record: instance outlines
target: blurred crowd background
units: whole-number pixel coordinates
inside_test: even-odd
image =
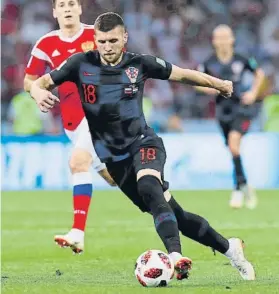
[[[211,40],[212,31],[216,25],[223,23],[230,25],[234,30],[236,37],[236,51],[246,56],[254,56],[267,76],[261,95],[264,101],[260,104],[258,116],[253,123],[253,130],[271,130],[279,131],[270,120],[279,119],[279,0],[273,0],[123,0],[84,0],[82,4],[83,8],[82,22],[93,24],[97,15],[106,11],[114,11],[119,13],[123,16],[127,26],[129,34],[128,50],[160,56],[169,61],[180,66],[193,69],[202,62],[212,53]],[[50,31],[58,28],[56,21],[52,18],[52,9],[51,0],[3,0],[1,4],[1,39],[2,45],[1,62],[1,107],[2,134],[9,134],[18,133],[14,126],[16,119],[18,124],[26,122],[29,116],[22,112],[18,113],[15,101],[22,101],[21,109],[25,109],[30,113],[38,112],[22,90],[23,86],[24,69],[29,59],[32,47],[41,36]],[[145,111],[150,123],[157,131],[166,132],[176,132],[209,131],[216,130],[217,126],[214,119],[215,113],[215,98],[196,93],[191,87],[159,81],[149,81],[146,86],[145,95]],[[33,134],[46,133],[59,134],[63,132],[61,125],[58,106],[51,114],[45,115],[37,113],[40,127],[36,129],[26,128],[26,132]],[[247,75],[244,80],[248,87],[251,82],[251,76]]]

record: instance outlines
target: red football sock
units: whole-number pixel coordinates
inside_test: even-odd
[[[91,173],[87,172],[83,172],[85,173],[80,173],[74,174],[73,202],[74,214],[74,219],[72,228],[78,229],[84,231],[85,229],[88,213],[88,212],[90,205],[92,193],[92,183],[88,182],[91,181]]]

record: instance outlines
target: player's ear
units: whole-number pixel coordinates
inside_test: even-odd
[[[124,35],[124,43],[126,44],[128,41],[128,32],[125,32]]]
[[[57,18],[56,11],[53,7],[53,17],[56,19]]]

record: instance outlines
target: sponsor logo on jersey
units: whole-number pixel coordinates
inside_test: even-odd
[[[126,95],[132,95],[137,93],[138,91],[138,87],[137,87],[134,85],[130,85],[129,87],[125,87],[124,92]]]
[[[137,78],[138,76],[139,70],[137,68],[133,67],[130,67],[125,70],[125,71],[132,84],[136,83]]]
[[[55,57],[61,55],[61,53],[56,49],[55,49],[52,54],[52,57]]]
[[[83,74],[85,76],[94,76],[95,74],[96,73],[92,73],[84,71]]]
[[[81,45],[82,50],[85,52],[87,52],[91,50],[95,50],[94,49],[95,46],[93,41],[85,41],[87,42],[83,42]]]

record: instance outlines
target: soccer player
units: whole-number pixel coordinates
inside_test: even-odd
[[[74,55],[58,68],[38,79],[32,85],[31,94],[38,104],[48,109],[52,108],[59,99],[49,91],[56,86],[66,81],[72,81],[77,85],[96,151],[101,161],[106,163],[109,173],[122,191],[141,211],[150,213],[153,217],[156,230],[174,263],[178,279],[187,278],[192,264],[190,259],[182,256],[179,230],[186,236],[204,245],[209,246],[227,256],[240,273],[244,280],[255,280],[255,273],[252,265],[245,259],[241,240],[236,238],[226,239],[214,230],[205,219],[197,215],[184,211],[167,190],[168,184],[164,179],[164,166],[166,158],[166,154],[163,142],[146,123],[142,108],[142,99],[145,81],[150,78],[175,81],[217,89],[222,94],[229,97],[232,92],[232,82],[224,81],[196,71],[180,68],[156,57],[125,52],[123,50],[128,38],[122,18],[117,14],[111,12],[100,15],[95,22],[95,37],[98,50]]]
[[[72,228],[68,234],[64,235],[56,235],[55,240],[61,246],[66,247],[70,246],[75,253],[82,253],[84,246],[84,232],[92,194],[92,176],[90,169],[93,161],[93,168],[111,185],[115,185],[106,168],[105,164],[101,163],[95,152],[89,131],[88,126],[80,100],[78,91],[76,85],[70,82],[65,82],[59,88],[59,96],[61,100],[60,106],[63,125],[66,134],[69,138],[73,145],[73,149],[69,163],[72,175],[73,185],[73,206],[74,216]],[[24,88],[29,93],[34,80],[43,75],[48,67],[52,69],[56,68],[74,53],[92,50],[95,48],[94,30],[94,26],[87,25],[80,23],[80,17],[82,10],[80,0],[53,0],[53,15],[58,21],[60,29],[51,32],[43,36],[35,45],[31,53],[31,57],[27,66],[24,82]],[[46,110],[42,105],[41,110]]]
[[[203,64],[199,65],[198,70],[216,77],[232,80],[234,84],[234,92],[231,99],[225,99],[217,90],[199,87],[196,89],[210,95],[216,95],[216,105],[217,103],[216,115],[223,133],[226,142],[232,155],[234,171],[235,190],[232,193],[230,201],[231,208],[242,208],[245,197],[245,203],[248,208],[253,209],[257,206],[257,199],[255,191],[247,183],[247,179],[244,172],[240,152],[240,148],[242,137],[247,133],[252,119],[255,114],[255,102],[258,96],[264,77],[264,73],[258,66],[254,58],[246,58],[234,52],[234,36],[230,27],[226,25],[219,25],[213,32],[213,45],[215,49],[215,53],[207,60]],[[253,73],[254,77],[254,81],[250,90],[245,92],[243,82],[243,75],[245,71],[249,71]]]

